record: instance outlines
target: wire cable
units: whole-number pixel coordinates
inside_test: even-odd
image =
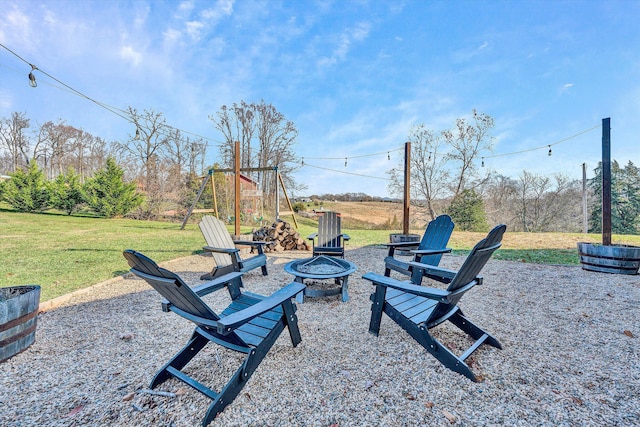
[[[350,175],[357,176],[374,179],[390,181],[392,180],[390,178],[386,178],[373,176],[362,174],[355,173],[332,169],[314,165],[311,165],[307,163],[306,163],[302,166],[305,167],[309,167],[328,171],[338,173]]]

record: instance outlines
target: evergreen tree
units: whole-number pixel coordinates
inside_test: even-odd
[[[10,179],[3,184],[3,199],[17,210],[23,212],[41,212],[49,209],[49,194],[46,182],[42,171],[33,159],[29,164],[27,171],[19,170],[12,174]]]
[[[49,186],[50,200],[51,206],[70,215],[77,212],[82,206],[85,200],[84,193],[80,180],[80,176],[70,167],[65,174],[60,174]]]
[[[640,170],[630,161],[625,168],[621,168],[618,162],[613,160],[611,164],[611,214],[612,232],[616,234],[636,234],[640,232]],[[601,161],[595,171],[595,176],[589,183],[596,198],[589,218],[589,232],[596,233],[602,233],[602,166]]]
[[[86,200],[89,207],[97,213],[108,218],[125,215],[132,210],[140,206],[143,202],[143,197],[136,190],[136,183],[130,183],[128,184],[123,181],[124,171],[118,166],[113,158],[108,158],[106,164],[105,168],[97,172],[94,177],[87,181],[85,186]]]
[[[447,211],[456,225],[456,228],[462,231],[474,231],[483,232],[489,229],[483,201],[481,197],[473,189],[468,189],[462,191],[451,203]]]

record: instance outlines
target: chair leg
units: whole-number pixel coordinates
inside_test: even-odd
[[[467,364],[453,353],[436,339],[430,335],[427,328],[422,324],[419,328],[420,336],[419,338],[411,332],[410,333],[424,348],[446,367],[451,370],[459,373],[467,377],[477,383],[477,379]]]
[[[261,266],[261,268],[263,276],[267,276],[268,274],[267,270],[267,266],[266,265],[262,265],[264,266]]]
[[[501,344],[492,336],[476,325],[464,316],[462,312],[458,311],[452,316],[448,320],[452,322],[456,326],[463,331],[476,340],[480,339],[486,334],[486,338],[482,341],[487,344],[502,350]]]
[[[176,354],[155,376],[151,382],[150,387],[152,389],[161,384],[173,376],[171,374],[167,368],[171,367],[180,371],[185,366],[197,355],[200,350],[210,341],[195,331],[185,347]]]
[[[369,328],[369,332],[377,336],[379,335],[380,326],[382,317],[385,300],[386,292],[386,287],[380,285],[376,285],[375,293],[371,296],[372,298],[372,304],[371,311],[372,311]]]
[[[248,353],[243,364],[237,370],[210,405],[202,422],[202,427],[206,426],[216,417],[218,413],[222,412],[226,406],[233,402],[267,354],[278,338],[284,327],[284,320],[280,325],[275,327],[263,341],[255,348]]]
[[[301,341],[301,336],[298,325],[298,321],[293,304],[292,304],[290,300],[282,304],[284,315],[284,320],[287,326],[291,338],[292,344],[295,348]],[[300,296],[302,293],[300,291]]]

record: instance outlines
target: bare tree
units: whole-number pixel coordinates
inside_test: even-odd
[[[225,105],[222,106],[215,116],[208,116],[214,123],[216,128],[224,135],[225,141],[219,148],[223,164],[227,167],[231,167],[234,157],[235,141],[240,142],[241,158],[240,166],[244,168],[248,167],[252,167],[252,153],[251,141],[256,128],[255,121],[255,108],[253,104],[248,104],[242,100],[239,105],[235,103],[230,108]]]
[[[10,160],[10,172],[15,172],[20,169],[27,166],[31,157],[29,153],[30,145],[29,137],[25,134],[25,130],[30,127],[30,122],[25,113],[13,112],[10,119],[4,119],[0,120],[0,145],[8,152]]]
[[[441,153],[442,143],[442,138],[427,128],[423,123],[412,128],[409,133],[409,140],[411,144],[411,186],[412,200],[421,199],[426,201],[426,205],[431,219],[435,219],[438,213],[435,205],[437,200],[446,196],[447,189],[450,172],[446,169],[447,157]],[[404,169],[393,169],[388,173],[391,175],[390,192],[394,194],[402,194],[403,190]]]
[[[450,147],[449,158],[459,163],[455,173],[456,177],[452,187],[453,198],[457,197],[462,191],[472,187],[470,184],[474,178],[478,178],[477,169],[475,165],[478,158],[483,150],[491,150],[493,144],[491,136],[491,131],[494,126],[494,119],[490,116],[484,113],[479,113],[474,109],[472,112],[472,121],[462,118],[457,119],[455,129],[442,131],[442,136],[445,142]]]
[[[517,197],[514,204],[514,212],[519,220],[515,229],[530,232],[540,232],[572,229],[574,232],[579,222],[579,212],[581,208],[580,199],[581,195],[577,181],[573,181],[564,175],[558,174],[554,176],[553,180],[549,177],[537,175],[524,170],[516,182],[516,191]]]
[[[239,105],[234,103],[231,108],[223,105],[216,115],[208,117],[214,122],[216,128],[223,133],[225,141],[220,147],[220,151],[222,167],[230,168],[233,164],[235,141],[240,143],[242,168],[264,168],[277,167],[284,181],[289,188],[295,188],[295,181],[290,177],[295,168],[291,162],[296,157],[292,147],[296,144],[298,132],[294,124],[289,120],[273,106],[262,101],[258,104],[241,101]],[[277,190],[274,173],[262,171],[251,175],[256,181],[260,182],[263,193],[263,200],[271,201]]]

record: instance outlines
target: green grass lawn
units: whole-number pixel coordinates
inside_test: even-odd
[[[135,249],[160,262],[199,253],[205,242],[196,224],[187,224],[184,230],[180,230],[180,223],[95,218],[52,213],[38,214],[17,213],[8,209],[0,209],[0,287],[30,284],[42,285],[41,301],[45,301],[128,272],[128,267],[121,253],[126,249]],[[512,260],[533,263],[578,264],[579,260],[575,246],[576,239],[597,242],[600,236],[557,233],[506,233],[503,247],[493,257],[497,259]],[[389,233],[399,230],[342,230],[352,237],[346,249],[389,242]],[[454,249],[454,254],[465,254],[485,234],[454,231],[449,246]],[[317,230],[317,223],[310,219],[298,218],[298,230],[303,238]],[[624,236],[623,242],[615,239],[614,243],[640,245],[640,236]],[[251,227],[242,227],[242,233],[250,232]],[[425,230],[412,230],[412,233],[420,234]]]

